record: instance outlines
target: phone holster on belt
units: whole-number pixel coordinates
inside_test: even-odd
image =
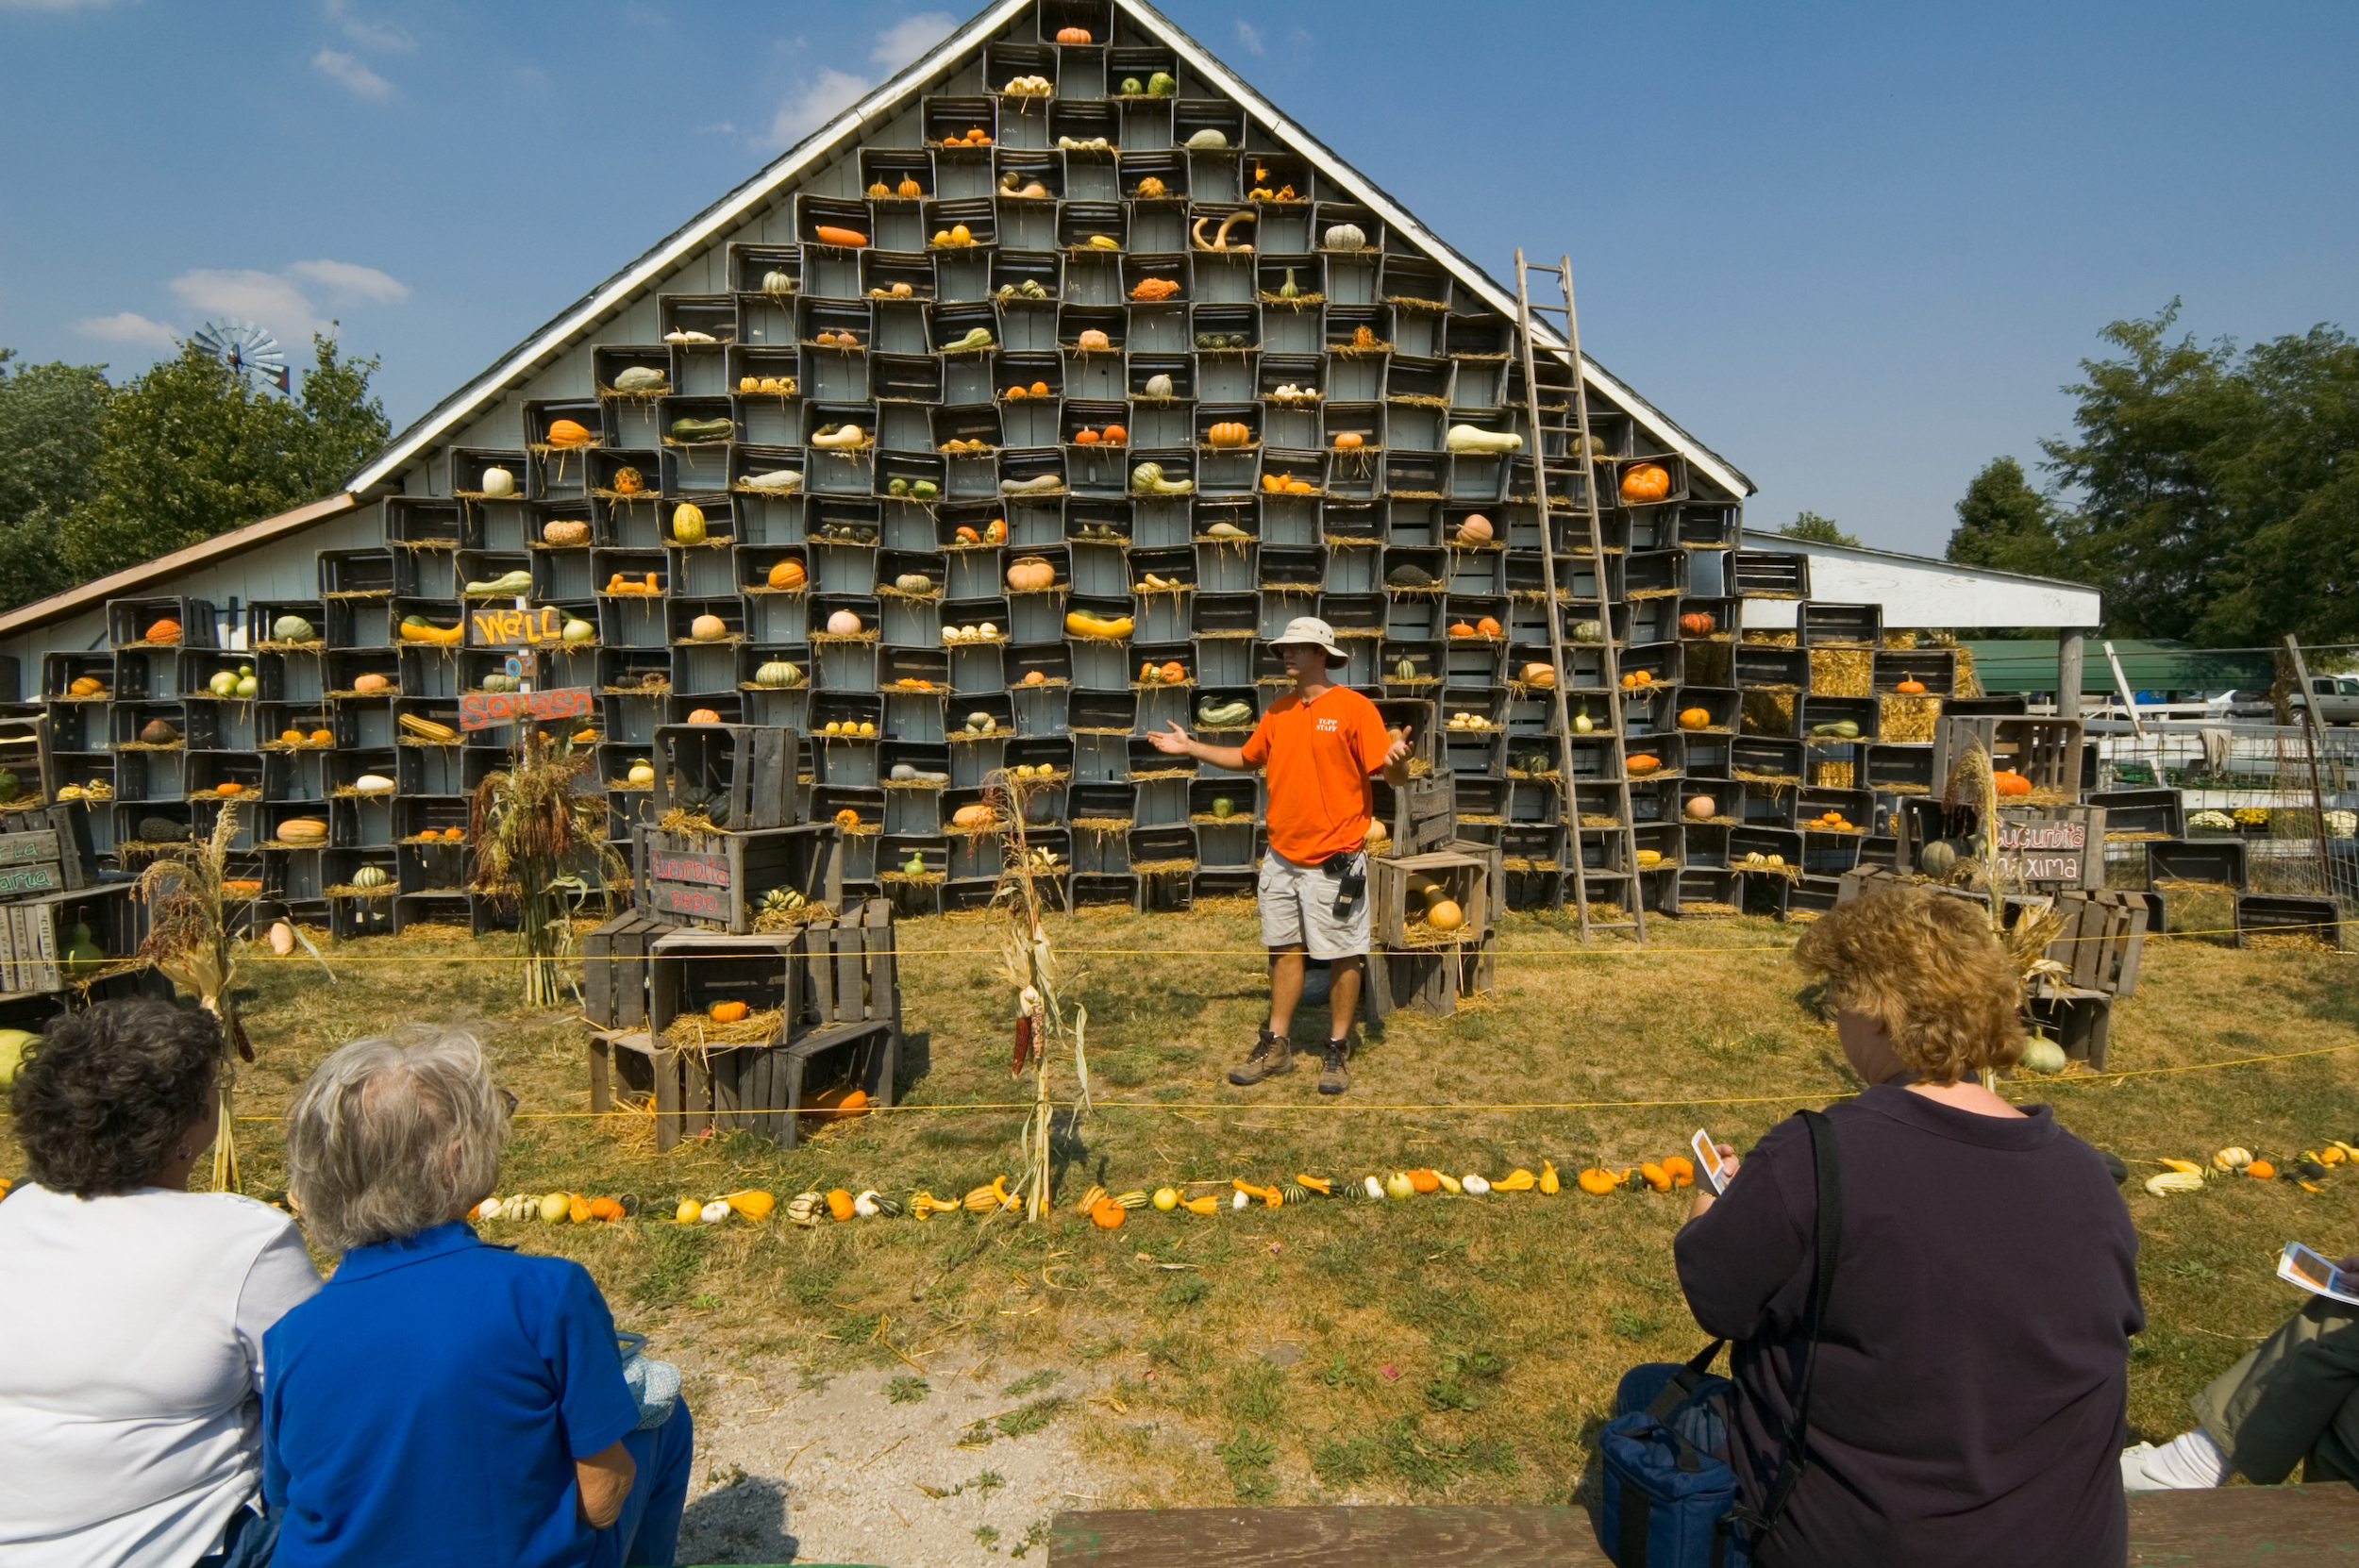
[[[1333,912],[1339,918],[1345,917],[1365,893],[1366,876],[1364,858],[1360,851],[1344,851],[1331,856],[1321,864],[1322,871],[1339,880]]]

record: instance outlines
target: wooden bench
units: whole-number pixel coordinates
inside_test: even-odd
[[[1330,1507],[1079,1511],[1056,1515],[1048,1555],[1057,1568],[1163,1568],[1180,1561],[1192,1568],[1610,1568],[1586,1511],[1576,1508]],[[2180,1564],[2187,1568],[2269,1561],[2359,1563],[2359,1489],[2338,1483],[2139,1493],[2130,1497],[2130,1564]]]

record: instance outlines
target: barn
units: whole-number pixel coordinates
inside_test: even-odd
[[[339,494],[0,617],[25,714],[46,721],[42,796],[68,804],[98,866],[125,873],[239,808],[238,872],[293,916],[354,931],[497,917],[466,880],[467,796],[530,726],[589,751],[615,847],[628,859],[679,810],[718,833],[839,824],[831,876],[913,913],[987,901],[1001,860],[996,824],[1012,794],[1069,901],[1162,909],[1249,890],[1260,843],[1256,780],[1172,765],[1141,739],[1169,723],[1238,739],[1284,683],[1261,641],[1301,613],[1325,617],[1353,652],[1348,676],[1418,738],[1416,779],[1380,807],[1409,850],[1454,845],[1491,877],[1491,905],[1572,905],[1605,921],[1825,906],[1842,871],[1892,852],[1882,808],[1934,785],[1936,718],[1972,708],[1943,609],[1970,601],[1977,624],[2093,624],[2096,596],[2067,585],[1986,580],[1962,598],[1956,568],[1746,533],[1747,476],[1618,376],[1570,350],[1562,314],[1525,321],[1517,297],[1141,0],[1003,0],[551,320],[406,429]],[[730,776],[764,751],[776,797],[756,823]],[[2080,779],[2051,749],[2048,798],[2069,798]]]

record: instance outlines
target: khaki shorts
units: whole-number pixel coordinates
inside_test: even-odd
[[[1274,948],[1301,945],[1313,959],[1334,959],[1363,956],[1368,951],[1371,932],[1371,901],[1364,889],[1340,918],[1334,910],[1341,879],[1313,865],[1298,865],[1272,850],[1263,855],[1257,886],[1257,901],[1264,946]]]

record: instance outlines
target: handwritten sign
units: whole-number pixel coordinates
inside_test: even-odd
[[[586,717],[594,710],[594,693],[588,688],[569,688],[557,690],[516,692],[470,692],[460,695],[460,728],[471,731],[522,722]]]
[[[651,888],[652,900],[659,910],[722,921],[729,920],[730,912],[725,893],[701,888],[676,884],[657,883]]]
[[[59,890],[63,885],[60,868],[56,862],[38,862],[12,866],[0,871],[0,895],[26,894]]]
[[[2071,815],[2020,808],[2002,810],[1997,828],[1998,872],[2002,882],[2067,887],[2086,887],[2090,881],[2092,825],[2087,809],[2069,809]],[[2101,825],[2094,829],[2100,847],[2097,853],[2101,859]]]
[[[647,868],[652,878],[672,882],[692,883],[719,888],[729,887],[732,879],[728,857],[723,854],[706,854],[661,849],[650,849]]]
[[[469,642],[477,647],[527,647],[562,642],[563,612],[552,606],[530,609],[487,607],[471,609],[468,616]]]

